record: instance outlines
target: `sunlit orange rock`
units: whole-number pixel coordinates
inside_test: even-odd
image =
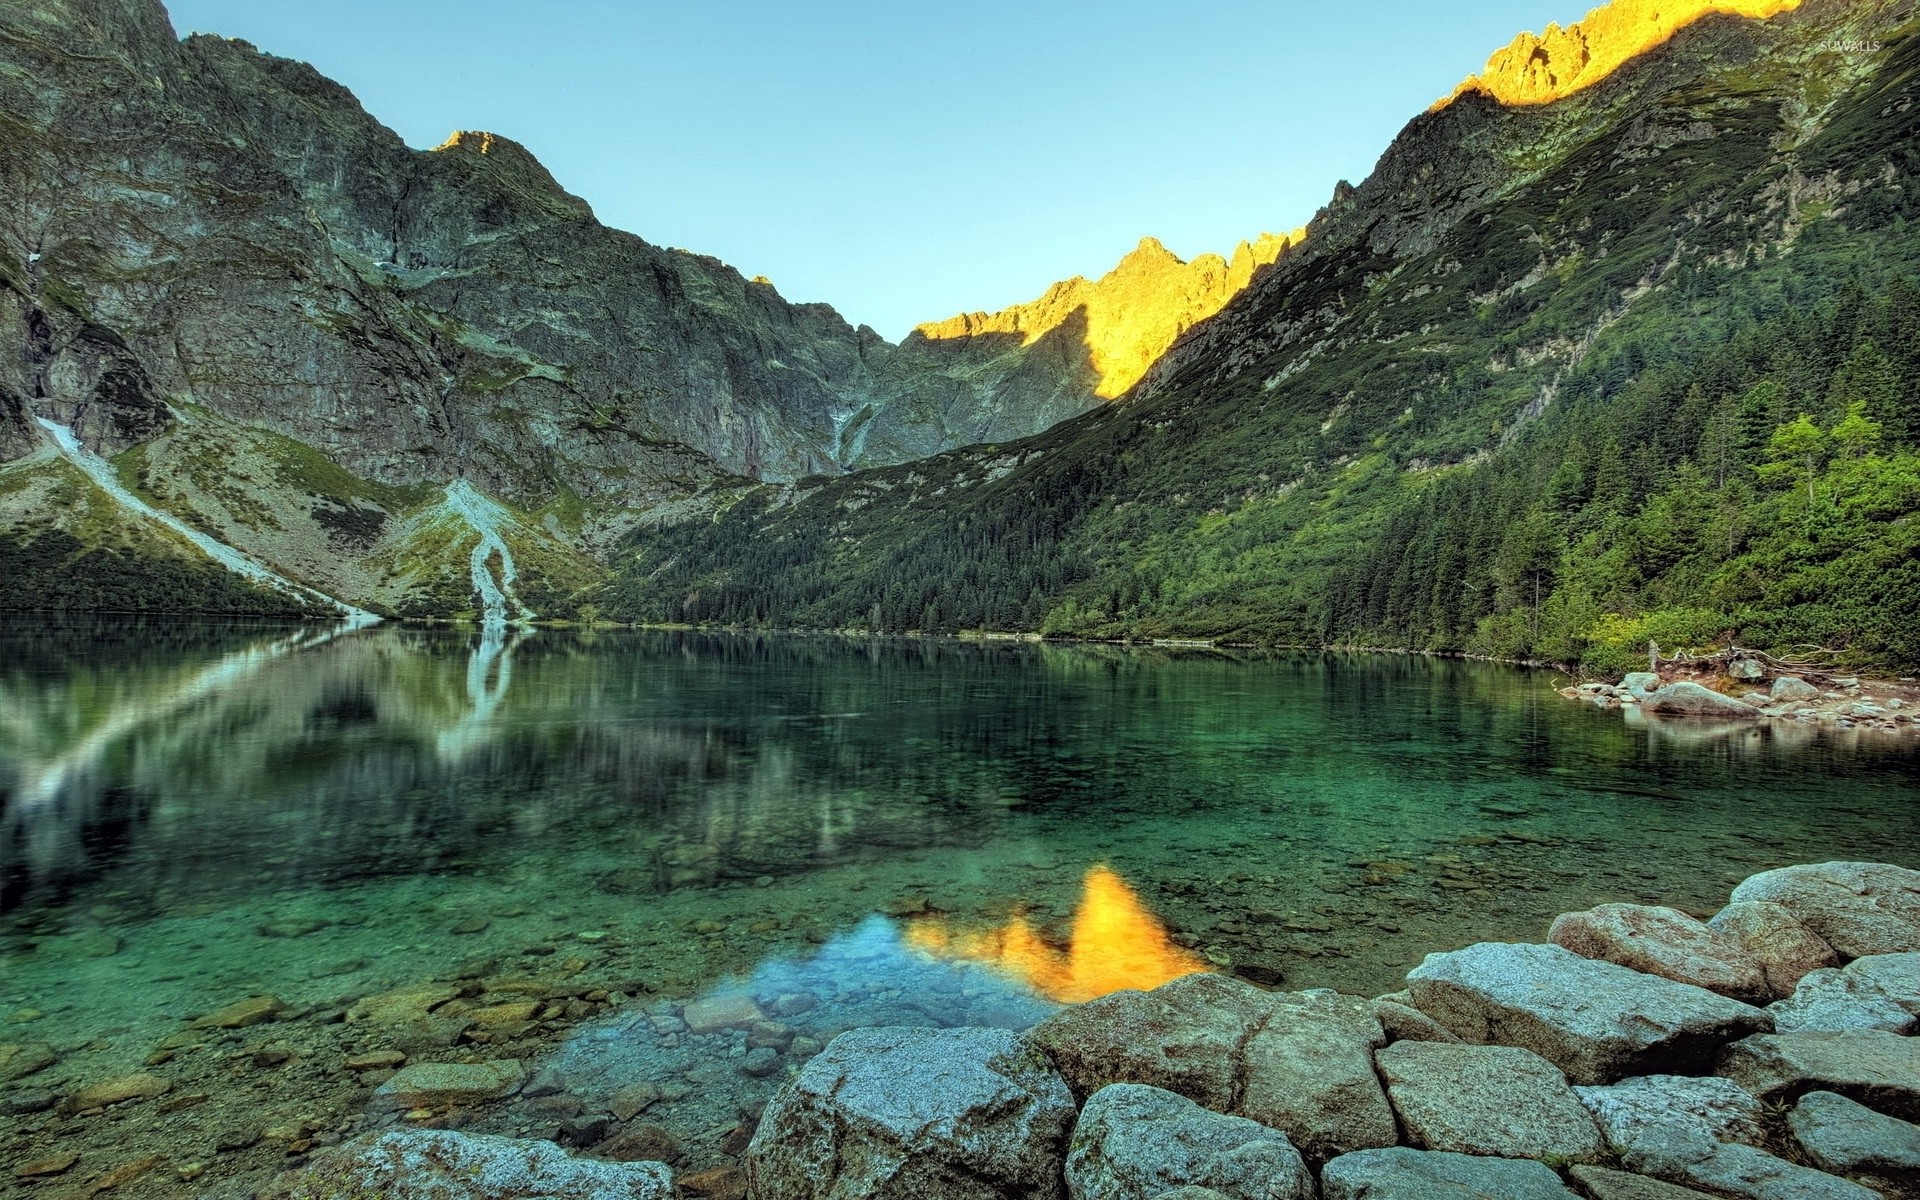
[[[1241,242],[1229,260],[1213,253],[1185,262],[1152,237],[1145,238],[1107,274],[1092,282],[1081,276],[1055,284],[1039,299],[994,313],[970,313],[919,326],[915,332],[930,340],[941,341],[987,335],[1019,335],[1028,346],[1084,312],[1086,347],[1099,380],[1095,393],[1102,399],[1115,399],[1134,386],[1185,330],[1217,313],[1250,282],[1255,272],[1300,243],[1306,231],[1262,235],[1253,242]]]
[[[1510,45],[1494,53],[1482,74],[1469,77],[1438,108],[1465,92],[1478,90],[1510,106],[1538,105],[1555,101],[1604,80],[1628,61],[1666,42],[1678,31],[1711,14],[1728,14],[1763,20],[1798,7],[1801,0],[1618,0],[1591,11],[1580,21],[1563,29],[1550,23],[1543,34],[1520,33]]]
[[[1149,990],[1175,978],[1212,969],[1205,961],[1171,942],[1165,928],[1117,873],[1101,865],[1087,872],[1068,947],[1063,951],[1046,944],[1023,917],[1017,916],[998,929],[978,932],[956,931],[939,919],[920,919],[909,924],[904,935],[908,945],[937,957],[984,963],[1016,979],[1047,998],[1064,1003],[1079,1003],[1123,989]]]

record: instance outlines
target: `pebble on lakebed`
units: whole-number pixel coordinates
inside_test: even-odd
[[[798,1067],[756,1123],[742,1122],[729,1146],[745,1166],[682,1175],[678,1194],[763,1200],[1187,1200],[1514,1198],[1848,1200],[1920,1196],[1920,1042],[1895,1014],[1920,1015],[1920,872],[1883,864],[1829,863],[1772,870],[1743,882],[1729,909],[1704,922],[1673,910],[1611,905],[1559,921],[1560,944],[1483,944],[1426,957],[1404,991],[1372,1000],[1325,991],[1275,992],[1227,975],[1187,975],[1151,992],[1119,992],[1060,1012],[1025,1034],[983,1029],[864,1029],[844,1033]],[[671,1157],[671,1140],[616,1134],[570,1158],[550,1141],[472,1136],[403,1126],[354,1138],[280,1178],[267,1195],[312,1198],[349,1179],[397,1200],[506,1200],[546,1194],[669,1196],[670,1167],[599,1162],[646,1146]],[[775,1022],[730,996],[687,1021],[776,1038]],[[511,1089],[523,1083],[494,1064],[472,1064],[455,1082]],[[459,1163],[461,1181],[437,1170],[410,1180],[400,1168],[413,1162]],[[615,1117],[631,1121],[655,1098],[651,1089]]]

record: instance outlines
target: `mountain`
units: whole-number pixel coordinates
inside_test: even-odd
[[[414,151],[314,69],[217,36],[178,39],[156,0],[45,0],[0,8],[0,335],[18,350],[0,359],[0,607],[379,610],[420,616],[566,614],[605,573],[607,551],[636,526],[723,507],[741,487],[905,460],[987,437],[1023,437],[1102,402],[1090,353],[1061,312],[1044,348],[1012,333],[898,347],[820,304],[796,304],[720,262],[605,227],[521,145],[493,133],[458,132],[433,151]]]
[[[1587,66],[1503,103],[1511,53],[1482,82],[1409,123],[1360,187],[1341,185],[1297,246],[1157,360],[1129,395],[1031,439],[744,497],[724,514],[637,535],[605,607],[637,619],[884,630],[1019,629],[1093,637],[1199,637],[1263,643],[1387,645],[1539,658],[1619,670],[1654,640],[1669,648],[1720,641],[1910,669],[1920,662],[1920,258],[1920,84],[1920,35],[1911,1],[1808,0],[1765,21],[1698,4],[1647,46],[1600,31],[1639,29],[1631,1],[1523,54],[1532,63],[1578,43]]]

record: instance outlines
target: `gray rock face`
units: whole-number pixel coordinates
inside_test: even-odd
[[[1140,1083],[1171,1090],[1215,1111],[1229,1110],[1238,1090],[1240,1048],[1270,1010],[1269,993],[1230,977],[1202,974],[1176,979],[1150,992],[1122,991],[1065,1010],[1034,1028],[1027,1036],[1049,1054],[1076,1094],[1084,1097],[1114,1082]]]
[[[1761,713],[1753,706],[1691,682],[1675,682],[1646,696],[1642,701],[1642,711],[1667,715],[1745,718],[1757,719]]]
[[[1920,1183],[1920,1126],[1892,1118],[1832,1092],[1810,1092],[1802,1097],[1788,1118],[1789,1128],[1813,1162],[1831,1173],[1864,1176],[1907,1184]]]
[[[1771,1025],[1763,1011],[1702,989],[1579,956],[1559,946],[1484,943],[1456,952],[1431,955],[1407,977],[1415,1005],[1471,1043],[1517,1045],[1554,1062],[1574,1083],[1597,1084],[1635,1074],[1703,1068],[1723,1044]]]
[[[1714,1193],[1763,1200],[1866,1200],[1874,1194],[1849,1182],[1782,1160],[1758,1148],[1765,1139],[1763,1106],[1753,1097],[1725,1079],[1659,1076],[1631,1079],[1611,1087],[1579,1088],[1579,1095],[1628,1170]]]
[[[1916,1027],[1916,1009],[1920,1009],[1920,953],[1860,958],[1840,969],[1824,968],[1804,975],[1792,996],[1767,1007],[1778,1032],[1881,1030],[1903,1035]]]
[[[1775,679],[1770,692],[1770,699],[1777,703],[1790,702],[1806,702],[1819,700],[1822,694],[1817,687],[1797,677],[1784,675]]]
[[[1706,1200],[1706,1193],[1627,1172],[1577,1163],[1568,1173],[1586,1189],[1595,1200]]]
[[[1761,965],[1771,994],[1777,998],[1791,995],[1799,980],[1811,970],[1839,964],[1839,956],[1827,942],[1798,921],[1789,910],[1780,905],[1764,901],[1731,903],[1709,920],[1707,927]]]
[[[1601,905],[1584,912],[1563,914],[1552,922],[1548,940],[1587,958],[1609,961],[1642,972],[1701,987],[1748,1003],[1763,1004],[1771,995],[1763,965],[1735,943],[1694,918],[1671,908],[1618,903]]]
[[[1045,1200],[1061,1196],[1062,1157],[1075,1114],[1071,1090],[1044,1056],[1014,1034],[1002,1030],[881,1028],[850,1031],[834,1039],[767,1108],[747,1153],[746,1170],[752,1195],[764,1200]]]
[[[1920,872],[1883,863],[1831,862],[1822,864],[1792,866],[1752,876],[1737,887],[1732,894],[1733,902],[1766,901],[1781,905],[1799,921],[1847,958],[1920,951]]]
[[[1214,1113],[1177,1094],[1144,1085],[1116,1084],[1099,1090],[1087,1101],[1074,1128],[1066,1161],[1066,1182],[1072,1200],[1151,1200],[1177,1187],[1196,1186],[1235,1200],[1313,1200],[1314,1181],[1299,1153],[1282,1133],[1246,1119]]]
[[[1451,1043],[1458,1043],[1462,1040],[1450,1030],[1425,1014],[1407,1004],[1381,998],[1373,1002],[1372,1011],[1389,1041],[1421,1041]]]
[[[1328,992],[1274,994],[1266,1019],[1244,1044],[1240,1096],[1234,1111],[1286,1133],[1305,1154],[1323,1160],[1357,1149],[1392,1146],[1399,1140],[1392,1112],[1373,1067],[1372,1052],[1386,1040],[1366,1002]]]
[[[1660,689],[1663,682],[1658,674],[1651,672],[1634,672],[1626,675],[1619,686],[1635,699],[1642,700]]]
[[[1114,1082],[1141,1083],[1174,1091],[1216,1111],[1233,1112],[1282,1131],[1310,1158],[1324,1158],[1358,1147],[1393,1145],[1396,1137],[1392,1113],[1372,1067],[1371,1052],[1386,1039],[1367,1002],[1326,992],[1270,993],[1225,976],[1197,975],[1175,980],[1150,993],[1120,992],[1060,1013],[1032,1030],[1031,1040],[1049,1052],[1077,1093],[1085,1095]]]
[[[376,1196],[388,1200],[545,1200],[563,1196],[571,1200],[674,1200],[671,1171],[661,1163],[613,1163],[571,1158],[553,1143],[429,1130],[397,1130],[359,1138],[316,1154],[310,1165],[282,1176],[260,1193],[261,1200],[341,1200],[346,1197]]]
[[[1375,1060],[1410,1144],[1420,1148],[1496,1157],[1588,1161],[1599,1157],[1602,1149],[1599,1131],[1558,1068],[1532,1052],[1514,1047],[1455,1045],[1407,1041],[1378,1050]]]
[[[1534,1161],[1493,1158],[1398,1147],[1361,1151],[1330,1160],[1321,1174],[1324,1200],[1533,1200],[1579,1200],[1550,1168]]]
[[[1880,1031],[1812,1032],[1756,1035],[1727,1046],[1715,1070],[1759,1098],[1784,1103],[1815,1089],[1835,1092],[1881,1111],[1910,1120],[1920,1119],[1920,1040]]]

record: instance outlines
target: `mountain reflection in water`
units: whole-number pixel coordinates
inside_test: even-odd
[[[1046,943],[1022,913],[995,930],[959,931],[940,918],[917,918],[905,928],[905,944],[936,957],[985,964],[1053,1001],[1076,1004],[1123,989],[1150,990],[1175,978],[1213,969],[1205,960],[1173,943],[1163,923],[1152,914],[1125,880],[1105,865],[1087,871],[1068,946],[1063,951]]]

